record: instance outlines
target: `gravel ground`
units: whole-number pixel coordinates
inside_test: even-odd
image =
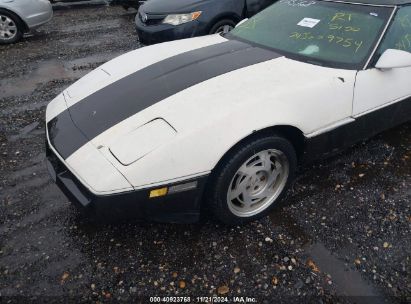
[[[109,6],[56,11],[53,21],[39,29],[34,35],[15,45],[0,48],[0,302],[77,302],[121,300],[147,303],[150,296],[190,296],[191,302],[205,302],[210,299],[196,297],[224,296],[231,302],[237,296],[253,298],[257,303],[292,302],[339,303],[405,303],[411,301],[411,186],[411,124],[406,124],[382,134],[335,157],[302,169],[299,176],[287,198],[287,206],[263,220],[241,227],[228,228],[208,219],[194,225],[144,224],[131,222],[112,225],[96,225],[82,218],[50,180],[44,166],[44,114],[47,103],[78,78],[104,62],[122,53],[139,47],[133,26],[134,13]]]

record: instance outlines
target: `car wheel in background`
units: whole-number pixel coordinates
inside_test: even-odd
[[[271,210],[279,204],[294,176],[297,164],[297,160],[296,153],[291,143],[284,138],[276,135],[266,135],[244,142],[226,157],[225,161],[220,165],[215,173],[213,182],[210,189],[209,204],[215,216],[221,221],[226,224],[232,225],[239,224],[255,220],[264,216]]]
[[[223,33],[223,34],[227,33],[233,29],[235,27],[236,23],[232,20],[228,19],[224,19],[219,21],[210,29],[209,34]]]
[[[0,44],[14,43],[21,39],[23,32],[23,26],[20,19],[14,14],[0,8]]]

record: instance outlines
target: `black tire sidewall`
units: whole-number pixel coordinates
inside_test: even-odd
[[[216,34],[216,30],[220,27],[224,25],[230,25],[234,27],[235,27],[236,24],[233,20],[229,19],[224,19],[217,22],[210,28],[209,33],[210,34]]]
[[[249,222],[263,217],[275,208],[281,207],[282,200],[294,177],[297,165],[297,160],[296,153],[291,143],[282,137],[278,136],[265,136],[244,143],[239,146],[231,153],[227,157],[225,161],[216,172],[214,176],[214,182],[211,190],[210,201],[211,207],[214,214],[219,220],[228,225],[234,225]],[[228,207],[227,196],[227,192],[234,174],[243,163],[252,156],[259,152],[268,149],[275,149],[284,153],[288,160],[289,164],[289,175],[285,186],[278,198],[267,208],[258,214],[250,217],[239,217],[233,214]]]
[[[14,38],[9,40],[2,40],[0,37],[0,45],[3,44],[12,44],[17,42],[22,38],[23,34],[23,25],[19,17],[16,15],[6,10],[0,8],[0,14],[8,17],[13,20],[17,27],[17,32]]]

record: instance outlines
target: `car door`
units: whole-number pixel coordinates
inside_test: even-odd
[[[247,7],[246,13],[246,17],[249,18],[277,1],[278,0],[246,0],[246,9]]]
[[[375,134],[385,129],[409,120],[410,116],[411,92],[411,67],[382,70],[373,67],[380,56],[388,49],[396,49],[411,52],[411,6],[404,6],[397,11],[393,21],[376,53],[375,59],[370,68],[357,72],[354,94],[353,107],[353,117],[362,122],[363,130],[367,130],[368,135]]]

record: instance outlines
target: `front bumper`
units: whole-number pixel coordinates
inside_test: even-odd
[[[166,24],[147,25],[143,24],[137,14],[135,21],[137,33],[139,37],[140,42],[147,45],[176,40],[189,38],[197,36],[205,35],[205,30],[198,21],[194,21],[183,24],[177,26]]]
[[[181,192],[175,193],[160,197],[150,198],[150,193],[153,188],[107,195],[97,195],[90,192],[70,171],[60,160],[49,147],[47,142],[46,152],[47,160],[47,167],[50,174],[57,185],[72,203],[82,210],[101,220],[106,220],[129,219],[168,222],[191,223],[199,220],[200,214],[201,200],[207,180],[207,176],[200,177],[193,180],[189,180],[173,184],[165,185],[154,188],[170,187],[186,183],[193,181],[197,181],[197,188]]]

